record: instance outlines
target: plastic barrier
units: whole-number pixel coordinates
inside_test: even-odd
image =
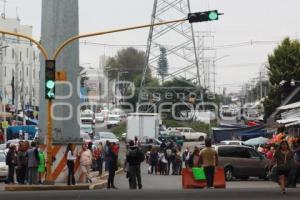
[[[183,168],[182,171],[182,187],[185,188],[204,188],[206,185],[206,181],[200,180],[198,181],[193,178],[193,176],[192,169],[190,168]]]
[[[206,180],[202,181],[203,180],[199,181],[195,180],[193,176],[192,169],[188,168],[183,168],[182,171],[182,187],[186,189],[189,188],[202,188],[206,187]],[[226,186],[224,170],[222,167],[217,167],[216,170],[214,178],[214,187],[217,188],[226,188]]]

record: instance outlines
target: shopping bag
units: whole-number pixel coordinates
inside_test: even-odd
[[[193,167],[192,170],[194,179],[197,180],[206,180],[204,169],[201,167]]]

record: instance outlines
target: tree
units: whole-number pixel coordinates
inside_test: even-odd
[[[298,40],[290,40],[289,38],[285,38],[282,42],[278,47],[274,49],[273,53],[268,56],[268,60],[269,64],[268,71],[269,79],[271,86],[271,88],[269,92],[268,97],[264,103],[265,111],[265,119],[269,117],[275,110],[280,104],[282,100],[288,96],[292,92],[293,88],[289,83],[291,79],[300,80],[300,44]],[[286,84],[280,86],[280,82],[285,80]]]
[[[168,66],[167,53],[166,48],[165,48],[161,46],[160,49],[160,54],[158,62],[158,74],[161,76],[162,80],[162,84],[164,81],[164,79],[168,72]]]
[[[118,75],[118,72],[125,71],[127,71],[126,78],[128,80],[133,80],[137,75],[141,75],[143,73],[143,69],[145,64],[145,53],[144,51],[140,51],[134,48],[130,47],[129,48],[123,49],[117,52],[117,55],[114,57],[112,57],[107,60],[105,68],[108,73],[109,79],[117,79]]]

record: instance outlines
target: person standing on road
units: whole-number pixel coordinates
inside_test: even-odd
[[[102,142],[100,142],[97,148],[99,153],[99,157],[97,159],[97,165],[99,173],[98,176],[101,177],[102,175],[103,163],[103,159],[104,155]]]
[[[74,147],[72,143],[69,143],[66,150],[67,163],[68,171],[68,179],[67,184],[70,185],[75,185],[74,168],[75,160],[77,159],[75,155],[74,157]]]
[[[30,185],[39,183],[38,182],[38,174],[39,158],[39,154],[38,150],[36,146],[36,142],[35,144],[34,140],[31,144],[31,148],[27,151],[28,157],[28,182]]]
[[[288,179],[291,169],[293,157],[293,152],[290,150],[288,142],[284,140],[284,141],[281,142],[278,150],[276,151],[273,159],[274,161],[277,165],[277,175],[279,180],[279,184],[281,189],[281,191],[284,195],[286,192],[287,179]]]
[[[39,180],[39,184],[42,184],[43,175],[45,174],[46,168],[45,161],[45,157],[46,157],[44,152],[40,149],[39,150],[39,161],[38,170],[39,178],[38,176]]]
[[[107,189],[114,188],[112,189],[117,189],[117,188],[114,184],[115,171],[117,170],[118,166],[117,167],[118,154],[116,154],[115,150],[116,148],[113,143],[110,143],[110,145],[108,149],[107,160],[107,165],[109,173],[108,178],[107,185]]]
[[[18,177],[17,179],[19,184],[25,184],[26,175],[27,171],[28,158],[26,149],[25,142],[21,141],[19,143],[19,148],[17,156],[17,163],[18,173]]]
[[[291,183],[291,187],[296,187],[298,179],[299,179],[300,175],[300,140],[299,138],[297,142],[294,146],[294,151],[293,149],[294,157],[294,165],[293,165],[295,169],[294,168],[294,173],[292,177]]]
[[[153,147],[151,150],[149,158],[149,164],[151,167],[151,173],[152,175],[154,171],[156,176],[157,172],[158,158],[158,153],[156,149]]]
[[[80,159],[80,161],[81,169],[85,176],[86,182],[91,183],[92,183],[91,176],[90,178],[90,173],[92,162],[92,152],[88,149],[88,145],[83,143],[81,152],[79,153]]]
[[[133,144],[135,144],[134,141],[131,140],[129,143],[129,147],[128,151],[126,155],[126,160],[129,164],[129,172],[130,180],[129,185],[130,189],[137,189],[137,185],[139,189],[142,189],[142,185],[141,174],[140,164],[144,161],[145,158],[143,153],[138,147]]]
[[[190,168],[195,167],[199,167],[201,166],[200,161],[200,154],[199,156],[200,151],[198,147],[196,146],[195,145],[194,150],[192,154],[189,159],[188,165]]]
[[[200,164],[203,166],[207,182],[207,188],[212,188],[214,185],[214,178],[215,168],[218,164],[218,157],[217,153],[212,147],[212,143],[210,138],[206,138],[205,141],[205,148],[200,151]]]
[[[12,144],[9,147],[8,154],[7,152],[6,159],[6,165],[8,165],[8,171],[7,184],[14,184],[15,182],[15,178],[14,180],[15,174],[14,176],[15,172],[15,168],[17,164],[17,161],[16,146]]]

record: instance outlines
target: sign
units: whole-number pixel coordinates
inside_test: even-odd
[[[3,121],[2,124],[2,128],[7,129],[9,125],[8,122],[9,121]]]

